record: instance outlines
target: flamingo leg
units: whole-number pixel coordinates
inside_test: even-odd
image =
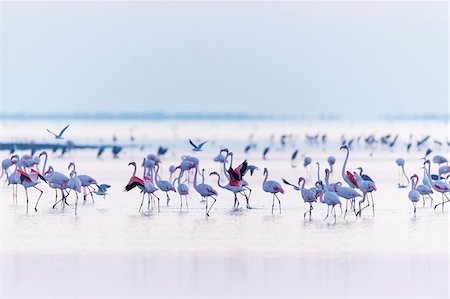
[[[417,203],[413,202],[414,210],[414,215],[416,212],[416,204]]]
[[[181,202],[180,207],[180,213],[182,210],[183,202],[182,197],[181,193],[180,195],[179,193],[180,200],[180,204]]]
[[[58,193],[56,187],[55,189],[55,206],[57,204],[58,198]]]
[[[79,195],[78,197],[78,192],[75,191],[76,196],[75,207],[75,215],[77,215],[77,210]]]
[[[167,205],[168,207],[170,199],[170,198],[167,191],[166,191]]]
[[[210,197],[214,199],[214,201],[210,207],[208,211],[207,209],[207,216],[209,216],[209,213],[213,206],[216,202],[216,198],[212,196]]]
[[[277,199],[279,204],[279,209],[281,215],[281,202],[277,195],[275,194],[274,194]]]
[[[25,188],[26,198],[27,207],[26,208],[26,212],[28,215],[28,206],[29,200],[28,195],[27,188]]]
[[[35,211],[37,212],[37,206],[41,197],[43,193],[43,191],[38,188],[34,186],[34,188],[38,190],[39,192],[40,190],[40,194],[37,200],[35,207]]]
[[[140,212],[143,205],[143,204],[145,197],[145,193],[143,193],[142,200],[138,211]]]
[[[329,214],[329,205],[327,205],[327,214],[325,218],[324,217],[324,221],[328,218]]]
[[[435,206],[434,210],[435,208],[436,210],[437,206],[442,205],[442,211],[444,211],[444,207],[445,203],[449,202],[450,200],[450,198],[444,193],[442,193],[442,202],[436,205]],[[446,202],[445,200],[444,202],[444,195],[446,199],[447,198]]]
[[[373,193],[371,191],[370,195],[372,200],[372,204],[373,216],[375,216],[374,203],[373,197]]]
[[[433,198],[429,193],[428,196],[429,196],[431,200],[430,207],[432,207],[433,199]]]
[[[160,199],[157,195],[153,193],[152,195],[157,198],[158,204],[158,212],[160,212]]]
[[[251,209],[251,207],[249,203],[249,200],[252,192],[252,188],[251,190],[248,186],[244,186],[248,191],[249,189],[249,193],[247,197],[247,195],[245,195],[247,203],[247,209]]]
[[[206,216],[209,216],[208,211],[208,197],[204,197],[204,199],[206,203],[205,208],[205,212]]]
[[[275,199],[275,194],[273,194],[273,199],[272,210],[272,214],[273,214]]]

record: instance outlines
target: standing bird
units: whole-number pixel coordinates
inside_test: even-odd
[[[284,194],[284,190],[278,182],[271,180],[268,181],[268,172],[267,168],[264,168],[264,170],[263,174],[265,177],[262,186],[264,191],[273,194],[272,215],[273,213],[275,201],[275,197],[278,200],[280,213],[281,213],[281,202],[277,195],[275,194],[280,193]]]
[[[8,169],[14,164],[11,162],[11,158],[7,158],[2,161],[2,174],[0,175],[0,179],[5,173],[6,177],[6,181],[8,181],[9,177],[9,174]]]
[[[55,139],[65,139],[62,136],[66,130],[69,126],[70,124],[68,125],[64,128],[61,130],[59,134],[56,134],[51,131],[48,128],[47,131],[53,135],[54,135]]]
[[[214,196],[218,195],[217,191],[212,187],[209,185],[204,183],[198,184],[197,183],[198,166],[196,166],[195,169],[194,180],[193,185],[194,183],[194,189],[205,199],[206,203],[206,207],[205,212],[206,210],[206,216],[209,216],[209,213],[213,206],[217,200]],[[208,210],[208,197],[210,197],[214,199],[214,201],[212,205],[211,205]]]
[[[359,210],[356,215],[357,216],[361,216],[361,213],[363,209],[368,207],[370,205],[370,201],[368,197],[369,193],[372,199],[373,214],[374,216],[374,204],[372,192],[377,190],[377,189],[373,181],[365,180],[361,177],[361,175],[355,172],[353,174],[354,176],[357,181],[357,185],[363,194],[363,197],[361,201],[359,201]],[[367,205],[361,209],[361,205],[366,199],[367,196]]]
[[[304,202],[309,204],[309,210],[304,213],[304,218],[306,218],[306,214],[310,213],[309,214],[309,220],[311,220],[311,216],[313,208],[312,203],[317,201],[317,190],[315,187],[308,189],[305,188],[305,179],[301,176],[298,181],[298,186],[296,186],[290,183],[283,178],[282,181],[286,184],[292,186],[294,190],[299,191],[301,191],[301,195],[304,201]]]
[[[77,215],[77,211],[78,199],[79,198],[78,193],[81,193],[81,189],[82,185],[81,181],[78,177],[76,172],[76,168],[74,162],[71,162],[68,167],[69,170],[72,167],[70,174],[69,182],[67,184],[67,188],[69,188],[69,195],[71,190],[74,190],[76,195],[75,210],[75,215]]]
[[[414,208],[414,215],[416,212],[416,204],[420,199],[420,194],[418,190],[416,190],[416,188],[418,181],[418,177],[415,173],[412,177],[411,175],[411,191],[409,191],[408,196],[410,200],[413,204]]]
[[[39,183],[40,183],[39,179],[41,179],[46,182],[46,180],[43,176],[33,169],[31,170],[30,174],[27,173],[19,169],[17,171],[20,176],[20,181],[21,185],[25,188],[27,206],[26,211],[28,214],[28,203],[29,205],[28,188],[31,188],[30,187],[34,188],[40,192],[40,194],[36,202],[35,209],[36,213],[37,211],[37,206],[41,197],[43,193],[43,191],[35,186]]]
[[[266,147],[263,151],[263,160],[264,160],[268,159],[266,157],[270,149],[270,147]]]
[[[356,197],[361,197],[361,195],[357,191],[352,188],[343,186],[341,182],[337,182],[334,187],[337,194],[341,197],[345,199],[346,199],[346,207],[344,215],[344,219],[345,219],[348,209],[348,202],[350,199],[351,206],[352,207],[356,215],[355,206],[355,201]]]
[[[173,186],[170,181],[162,180],[160,180],[160,178],[158,174],[160,168],[159,164],[156,165],[155,180],[156,184],[158,188],[162,191],[166,193],[167,203],[168,206],[169,204],[170,198],[168,194],[169,191],[177,192]]]
[[[193,150],[192,148],[193,151],[198,151],[196,152],[202,151],[202,147],[208,142],[206,141],[205,141],[197,145],[193,143],[191,139],[189,139],[189,143],[193,146]]]
[[[187,185],[181,182],[182,174],[183,176],[183,171],[180,170],[180,173],[178,177],[174,180],[173,184],[174,186],[176,181],[177,183],[177,191],[180,197],[180,211],[182,211],[183,203],[182,196],[185,196],[185,201],[187,209],[189,209],[187,199],[188,194],[189,196],[189,189]],[[179,166],[175,169],[179,169],[180,168]]]
[[[341,150],[343,149],[347,151],[346,153],[346,157],[342,168],[342,176],[344,181],[352,188],[358,188],[358,183],[356,179],[353,174],[349,171],[346,171],[346,168],[349,157],[349,149],[347,145],[343,145],[345,146],[341,146],[340,149]]]
[[[220,182],[220,175],[216,172],[211,172],[210,175],[217,175],[218,179],[217,183],[219,187],[227,190],[232,192],[234,195],[234,207],[236,210],[239,206],[239,201],[237,197],[237,195],[238,193],[242,194],[246,197],[244,193],[244,189],[242,186],[242,185],[231,186],[230,184],[224,185],[223,186]]]
[[[331,205],[331,212],[334,216],[335,221],[336,223],[336,215],[335,206],[337,205],[341,206],[341,203],[338,195],[330,185],[329,182],[330,169],[325,169],[325,191],[322,196],[320,201],[323,203],[327,204],[327,214],[324,220],[328,218],[330,210],[329,208]],[[342,211],[342,206],[341,208],[341,213]]]
[[[433,198],[431,195],[433,192],[432,187],[424,184],[420,184],[422,185],[417,185],[415,189],[422,195],[423,205],[424,207],[425,205],[425,196],[427,196],[431,199],[430,206],[430,207],[432,206]]]
[[[291,157],[291,167],[294,168],[297,166],[295,161],[299,151],[298,150],[297,148],[292,154]]]
[[[438,204],[435,205],[434,209],[435,209],[440,205],[442,205],[442,210],[443,212],[445,203],[449,202],[450,200],[448,196],[445,194],[450,192],[450,185],[443,182],[439,180],[433,180],[430,174],[430,164],[431,164],[429,160],[426,160],[423,165],[428,164],[428,168],[425,168],[426,173],[429,181],[430,181],[431,185],[432,188],[436,191],[442,194],[442,202]],[[448,199],[445,202],[444,197]]]
[[[93,203],[95,203],[92,193],[94,193],[95,189],[90,185],[97,185],[97,181],[95,179],[88,175],[78,175],[79,180],[80,179],[83,189],[83,202],[85,202],[88,195],[92,195],[91,196]],[[87,192],[86,193],[86,188],[89,191]]]
[[[399,167],[399,177],[398,188],[404,188],[408,187],[409,183],[410,183],[409,180],[408,176],[407,176],[404,168],[405,160],[402,158],[398,158],[397,160],[396,158],[396,163]],[[405,186],[403,183],[403,177],[405,177],[407,181],[407,183]]]

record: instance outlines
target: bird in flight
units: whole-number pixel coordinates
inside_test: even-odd
[[[202,147],[208,142],[206,141],[204,142],[199,144],[199,145],[194,144],[192,141],[192,140],[189,139],[189,143],[193,146],[193,151],[202,151]]]
[[[68,124],[66,127],[61,130],[59,134],[56,134],[51,131],[48,128],[47,131],[53,135],[54,135],[55,139],[65,139],[62,136],[63,134],[69,126]]]

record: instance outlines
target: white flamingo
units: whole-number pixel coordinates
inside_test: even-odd
[[[408,194],[408,196],[410,200],[413,204],[414,208],[414,213],[416,213],[416,205],[417,203],[420,199],[420,194],[418,190],[416,190],[416,188],[418,181],[418,177],[415,173],[412,177],[411,175],[411,189]]]
[[[218,195],[217,191],[211,186],[205,183],[197,184],[197,182],[198,166],[196,166],[195,169],[194,180],[193,185],[194,183],[194,188],[202,197],[206,202],[206,207],[205,212],[206,210],[206,216],[209,216],[209,213],[211,209],[215,203],[217,199],[213,197]],[[214,199],[214,201],[212,205],[211,205],[208,210],[208,197],[210,197]]]

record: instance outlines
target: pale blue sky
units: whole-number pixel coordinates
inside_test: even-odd
[[[2,95],[3,109],[10,112],[38,113],[47,112],[201,112],[237,112],[311,115],[330,114],[351,118],[357,115],[364,117],[393,114],[447,113],[447,73],[448,67],[447,2],[259,2],[206,3],[202,2],[117,2],[21,3],[3,2],[2,7],[2,50],[3,66]]]

